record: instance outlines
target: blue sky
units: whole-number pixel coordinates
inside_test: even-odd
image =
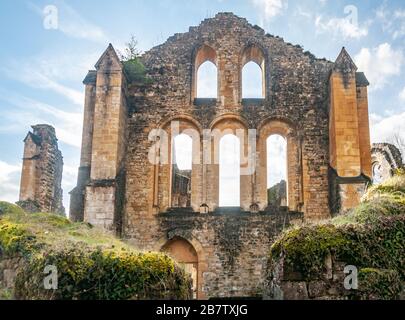
[[[360,71],[364,71],[371,82],[370,91],[370,116],[372,123],[372,138],[374,142],[390,140],[393,134],[398,133],[404,137],[405,109],[405,3],[400,0],[384,1],[304,0],[163,0],[105,1],[85,0],[45,1],[1,0],[0,5],[0,58],[2,62],[0,69],[0,199],[16,201],[18,197],[19,179],[23,146],[22,140],[33,123],[49,123],[55,126],[65,161],[63,186],[66,206],[69,200],[67,193],[74,186],[79,162],[83,101],[83,89],[82,81],[88,69],[91,69],[110,41],[118,49],[122,48],[132,33],[138,38],[140,50],[145,50],[163,42],[174,33],[187,31],[189,26],[198,25],[201,20],[214,16],[217,12],[230,11],[262,27],[269,33],[283,37],[288,42],[299,44],[320,58],[324,57],[334,61],[344,45],[358,65]],[[58,29],[48,29],[43,26],[47,21],[43,13],[44,7],[54,5],[58,10]]]

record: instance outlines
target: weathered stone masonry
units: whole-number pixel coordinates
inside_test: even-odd
[[[286,43],[280,38],[267,34],[261,29],[230,13],[221,13],[182,34],[176,34],[165,42],[142,55],[141,59],[147,70],[148,81],[144,84],[128,82],[123,66],[111,44],[85,79],[86,93],[82,153],[78,184],[71,196],[71,217],[115,230],[139,248],[147,250],[167,250],[187,264],[196,265],[196,285],[198,298],[260,295],[268,249],[274,238],[291,220],[309,220],[326,218],[333,214],[350,208],[357,204],[365,184],[371,174],[371,164],[367,102],[367,79],[358,70],[344,48],[335,63],[315,57],[298,46]],[[254,172],[240,177],[240,208],[219,208],[219,167],[212,151],[208,162],[209,146],[214,150],[219,142],[206,135],[204,129],[236,134],[239,129],[244,131],[242,146],[255,152]],[[192,166],[190,208],[173,208],[172,185],[173,167],[172,163],[151,163],[149,158],[158,159],[160,142],[149,136],[154,128],[166,131],[169,145],[176,134],[193,130],[193,151],[194,161]],[[287,196],[288,208],[267,208],[267,162],[266,139],[273,134],[280,134],[287,139]],[[209,99],[199,99],[196,95],[197,68],[205,61],[212,61],[218,68],[218,95]],[[249,61],[256,62],[263,70],[263,99],[242,99],[242,68]],[[248,134],[247,129],[256,129],[255,144]],[[179,132],[172,132],[172,121],[178,121]],[[191,245],[193,254],[179,254],[181,250],[189,252]],[[241,161],[241,170],[248,164]]]
[[[65,210],[62,203],[63,197],[63,192],[61,185],[63,166],[63,159],[61,151],[59,150],[54,127],[47,125],[33,125],[33,132],[29,132],[24,140],[24,153],[20,187],[19,204],[28,211],[39,212],[47,212],[65,214]]]
[[[373,176],[374,182],[379,183],[383,182],[393,176],[395,171],[404,167],[401,153],[399,149],[393,145],[388,143],[380,143],[376,144],[373,144],[371,152],[372,160],[372,164]]]

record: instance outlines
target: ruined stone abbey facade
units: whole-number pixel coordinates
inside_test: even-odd
[[[328,218],[357,205],[371,174],[371,162],[367,91],[368,82],[364,74],[359,71],[344,48],[335,62],[317,58],[299,46],[286,43],[281,38],[267,34],[261,29],[230,13],[221,13],[184,33],[174,35],[164,43],[143,54],[140,59],[146,68],[148,81],[136,84],[128,79],[122,63],[111,45],[107,49],[85,79],[85,100],[83,137],[78,185],[71,193],[71,218],[114,230],[141,250],[167,250],[193,274],[197,298],[260,296],[268,250],[277,234],[290,222]],[[241,144],[240,207],[221,208],[219,202],[219,184],[218,143],[225,134],[237,135]],[[283,136],[287,142],[287,204],[282,207],[267,207],[267,160],[266,139],[275,134]],[[193,162],[191,172],[182,172],[173,164],[172,143],[175,136],[182,133],[191,136],[193,143]],[[197,96],[197,74],[200,66],[208,60],[217,66],[218,96],[202,99]],[[263,96],[256,99],[245,99],[242,90],[242,68],[253,60],[262,70]]]

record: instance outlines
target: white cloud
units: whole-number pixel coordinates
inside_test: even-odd
[[[393,115],[386,118],[373,114],[370,115],[371,139],[371,143],[380,143],[384,142],[391,143],[395,145],[399,148],[401,152],[403,157],[405,157],[405,150],[403,145],[398,145],[398,141],[405,141],[405,129],[404,125],[405,121],[405,112]]]
[[[276,16],[282,14],[284,10],[288,7],[288,1],[286,0],[251,0],[254,6],[258,9],[263,20],[269,21],[270,20]]]
[[[0,201],[7,201],[13,203],[18,201],[19,195],[19,181],[20,177],[21,169],[22,168],[20,164],[9,164],[5,162],[0,160]]]
[[[287,152],[287,145],[286,140],[281,136],[277,135],[273,135],[268,138],[267,143],[267,169],[267,187],[269,188],[277,184],[282,180],[287,180],[287,158],[286,160]]]
[[[405,9],[400,9],[393,11],[387,9],[387,1],[383,1],[385,2],[376,10],[376,16],[377,20],[381,22],[383,31],[391,35],[394,40],[401,38],[405,36]]]
[[[197,98],[216,98],[218,94],[217,89],[217,72],[218,74],[217,68],[212,62],[208,61],[200,66],[198,71],[197,80]]]
[[[83,17],[74,9],[63,1],[59,0],[54,2],[54,5],[57,9],[58,22],[57,23],[57,28],[56,30],[60,31],[69,37],[81,39],[89,40],[97,42],[104,43],[108,42],[108,39],[103,29],[95,25],[87,20]],[[30,7],[38,14],[44,19],[46,18],[46,13],[44,13],[44,8],[40,7],[30,2]]]
[[[371,139],[371,143],[392,142],[396,134],[400,137],[405,141],[405,125],[404,127],[405,119],[405,112],[402,113],[397,114],[384,118],[375,114],[370,114]]]
[[[362,48],[360,52],[355,56],[354,60],[360,71],[364,71],[370,83],[370,89],[373,90],[382,88],[387,84],[390,77],[398,75],[401,73],[401,68],[404,61],[404,57],[402,51],[393,49],[389,43],[384,43],[372,49],[366,48]]]
[[[316,17],[315,22],[316,29],[318,33],[329,33],[335,36],[341,37],[344,39],[358,39],[368,35],[368,26],[370,23],[368,22],[364,23],[361,27],[359,23],[355,23],[348,18],[336,18],[324,19],[321,15]]]
[[[405,86],[400,93],[400,95],[399,95],[401,100],[405,101]]]
[[[82,119],[82,113],[67,112],[41,102],[22,96],[0,90],[0,99],[13,106],[13,108],[6,108],[2,111],[2,115],[5,119],[9,119],[9,125],[0,127],[0,132],[10,132],[8,131],[20,132],[22,128],[26,128],[27,124],[47,123],[54,126],[59,140],[74,147],[81,147]]]
[[[7,66],[3,66],[0,70],[8,77],[21,82],[33,88],[52,91],[66,98],[77,105],[83,106],[84,101],[84,94],[80,91],[70,88],[60,82],[69,81],[80,83],[78,79],[83,79],[87,71],[91,65],[90,59],[95,59],[92,55],[88,55],[81,57],[65,54],[57,58],[45,56],[32,58],[27,61],[22,62],[14,60],[7,63]],[[81,62],[76,62],[78,60]]]

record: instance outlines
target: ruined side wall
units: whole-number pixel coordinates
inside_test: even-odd
[[[373,173],[373,179],[376,183],[380,183],[392,177],[394,173],[394,171],[404,167],[402,158],[401,153],[398,148],[391,144],[387,143],[378,143],[372,145],[371,153],[372,157]]]
[[[54,128],[48,125],[37,125],[32,127],[34,133],[29,133],[25,141],[25,145],[20,193],[20,205],[30,211],[36,211],[57,213],[64,214],[65,210],[62,203],[63,193],[61,186],[63,166],[63,159],[61,151],[59,150]]]

